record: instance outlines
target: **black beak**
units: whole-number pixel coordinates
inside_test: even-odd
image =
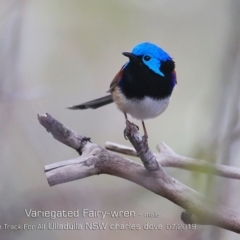
[[[127,57],[131,60],[138,60],[137,56],[136,56],[133,54],[129,52],[123,52],[122,54]]]

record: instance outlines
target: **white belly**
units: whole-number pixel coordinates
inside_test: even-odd
[[[148,97],[144,97],[144,99],[140,100],[130,100],[132,101],[126,100],[124,108],[126,113],[130,114],[132,117],[138,119],[143,120],[151,118],[154,118],[161,114],[164,110],[165,111],[169,103],[169,98],[164,99],[160,100],[153,100],[152,98]]]
[[[134,118],[141,120],[149,119],[150,118],[154,118],[162,113],[167,107],[169,103],[170,99],[170,97],[160,100],[153,100],[153,99],[149,97],[145,97],[141,100],[134,99],[128,100],[117,88],[118,94],[113,94],[113,99],[114,101],[122,112],[129,114]]]

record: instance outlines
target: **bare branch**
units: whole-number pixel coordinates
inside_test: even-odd
[[[129,156],[135,156],[136,158],[137,154],[137,153],[135,149],[134,148],[119,144],[111,142],[106,142],[105,144],[105,148],[113,152],[121,153]]]
[[[153,165],[155,168],[157,162],[151,151],[147,148],[139,154],[143,162],[146,161],[147,168],[140,164],[112,153],[101,147],[88,141],[83,137],[75,134],[49,115],[38,115],[39,121],[56,139],[73,148],[83,153],[79,158],[52,164],[45,166],[46,176],[50,186],[98,174],[107,174],[120,177],[128,180],[140,185],[153,192],[173,202],[186,210],[182,216],[182,220],[187,223],[205,224],[218,226],[235,232],[240,233],[240,214],[237,212],[210,201],[200,194],[174,179],[165,172],[161,165],[153,170]],[[135,142],[136,148],[138,152],[144,144],[140,135],[135,129],[131,129],[128,136],[131,142]],[[64,140],[66,136],[67,140]]]
[[[62,125],[64,124],[62,124],[55,119],[51,117],[47,112],[45,115],[39,115],[38,113],[38,119],[42,126],[44,126],[47,131],[52,133],[53,137],[57,140],[68,146],[73,148],[77,150],[81,147],[81,145],[83,137],[79,135],[67,128]]]
[[[163,175],[164,174],[164,170],[160,167],[155,157],[149,148],[147,144],[147,139],[142,137],[138,132],[138,129],[136,125],[134,124],[133,124],[127,120],[126,123],[126,128],[124,131],[125,136],[126,136],[134,147],[138,155],[142,161],[146,169],[151,172],[152,171],[161,171]]]
[[[236,179],[240,179],[240,168],[236,167],[218,164],[212,164],[207,162],[203,160],[199,160],[183,156],[177,154],[168,146],[164,143],[159,143],[157,146],[157,150],[160,152],[154,154],[159,164],[164,167],[172,167],[187,170],[205,173],[208,174],[212,174],[227,178]],[[124,154],[130,156],[138,156],[134,148],[110,142],[106,142],[105,148],[111,151]]]

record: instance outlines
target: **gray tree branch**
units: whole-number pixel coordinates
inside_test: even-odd
[[[77,150],[82,155],[77,158],[52,164],[45,166],[45,173],[50,186],[79,179],[98,174],[107,174],[120,177],[126,179],[144,187],[149,190],[171,201],[186,210],[182,215],[182,219],[185,223],[196,224],[214,225],[235,232],[240,233],[240,213],[223,206],[218,205],[205,197],[181,183],[167,174],[163,168],[158,162],[156,158],[147,147],[142,151],[144,143],[136,128],[132,125],[127,125],[128,131],[127,136],[139,154],[144,166],[133,161],[117,155],[91,142],[85,137],[79,135],[70,130],[48,114],[38,115],[39,122],[45,127],[47,131],[51,133],[55,139]]]
[[[236,167],[218,164],[212,164],[205,161],[191,158],[183,156],[177,154],[168,146],[164,143],[157,144],[157,149],[160,153],[154,153],[154,157],[155,156],[159,164],[163,167],[172,167],[187,170],[205,173],[208,174],[212,174],[227,178],[236,179],[240,179],[240,168]],[[137,156],[137,152],[134,148],[110,142],[105,142],[105,148],[111,151],[124,154],[130,156]]]

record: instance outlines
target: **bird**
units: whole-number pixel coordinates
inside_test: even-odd
[[[128,114],[134,118],[141,121],[144,133],[144,137],[148,140],[148,135],[144,121],[158,116],[165,111],[168,106],[172,92],[177,82],[177,78],[175,68],[175,63],[170,55],[160,47],[158,45],[148,42],[142,42],[133,47],[132,52],[123,52],[122,54],[128,58],[128,60],[122,67],[113,79],[107,92],[110,93],[106,96],[83,103],[78,105],[74,105],[68,108],[73,110],[78,109],[96,109],[114,102],[118,108],[124,115],[126,122],[129,122],[128,118]]]

